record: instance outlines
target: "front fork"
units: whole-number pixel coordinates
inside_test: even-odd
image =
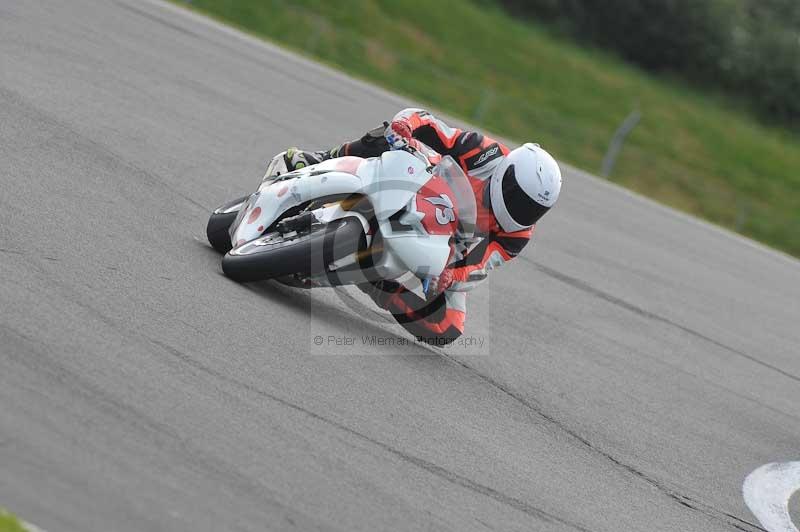
[[[355,252],[329,265],[329,271],[336,273],[336,282],[332,283],[330,279],[330,273],[307,278],[295,278],[293,283],[286,283],[302,288],[339,286],[349,284],[361,284],[370,282],[358,266],[363,258],[363,253],[375,253],[380,250],[372,249],[374,240],[369,222],[365,216],[356,211],[347,209],[347,200],[324,206],[298,215],[279,222],[277,229],[282,232],[286,232],[298,230],[302,231],[315,223],[323,223],[328,224],[349,217],[356,217],[362,225],[366,241],[366,249]],[[408,272],[394,280],[420,297],[426,298],[430,285],[431,279],[419,279],[415,274]]]
[[[362,227],[366,242],[366,250],[358,250],[349,255],[329,264],[329,272],[336,272],[336,283],[332,283],[329,278],[330,273],[311,277],[297,277],[293,280],[300,285],[293,283],[285,283],[306,288],[320,286],[328,286],[350,284],[359,284],[368,282],[359,268],[348,268],[348,266],[357,266],[365,251],[370,253],[373,240],[371,228],[369,222],[365,216],[354,210],[347,210],[347,200],[328,204],[319,208],[285,219],[278,223],[276,229],[282,233],[307,230],[313,225],[321,223],[328,224],[350,217],[358,220]]]

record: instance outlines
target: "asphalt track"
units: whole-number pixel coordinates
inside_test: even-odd
[[[766,462],[797,460],[800,453],[800,263],[572,170],[566,172],[563,199],[540,226],[534,245],[471,296],[467,336],[484,345],[456,346],[439,354],[419,346],[362,345],[362,337],[407,338],[386,316],[360,306],[361,294],[329,290],[300,291],[269,284],[246,287],[227,281],[202,234],[209,209],[254,187],[268,156],[289,144],[323,148],[365,130],[409,103],[282,51],[158,4],[141,1],[0,2],[0,504],[48,531],[401,530],[705,531],[758,530],[740,495],[744,476]],[[355,339],[352,346],[327,346],[328,336]]]

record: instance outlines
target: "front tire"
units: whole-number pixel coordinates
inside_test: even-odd
[[[229,229],[238,214],[239,211],[247,200],[249,196],[245,196],[229,202],[214,211],[210,217],[207,224],[206,232],[208,240],[214,249],[223,254],[226,253],[232,249],[231,239],[229,233]]]
[[[222,259],[222,269],[226,276],[238,282],[249,282],[258,281],[296,274],[305,275],[315,275],[325,273],[331,263],[363,249],[366,241],[363,228],[360,221],[354,217],[348,217],[331,223],[312,227],[308,233],[298,234],[289,237],[276,233],[270,233],[228,252]]]

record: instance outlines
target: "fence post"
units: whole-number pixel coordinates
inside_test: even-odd
[[[491,102],[494,97],[494,93],[491,89],[484,87],[481,94],[481,98],[474,110],[472,120],[477,123],[481,122]]]
[[[630,113],[622,123],[613,136],[606,154],[602,163],[601,175],[605,178],[608,178],[616,162],[617,157],[621,149],[625,139],[638,123],[642,116],[637,105],[636,109]]]

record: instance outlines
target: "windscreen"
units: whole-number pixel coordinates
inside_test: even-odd
[[[477,208],[474,194],[468,178],[458,164],[449,156],[444,156],[438,164],[433,168],[432,173],[444,179],[456,197],[457,207],[459,218],[459,236],[466,238],[471,238],[474,234],[477,217]]]

